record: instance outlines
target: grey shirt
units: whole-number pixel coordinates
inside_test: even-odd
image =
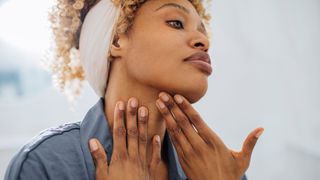
[[[15,180],[19,179],[26,180],[43,180],[47,179],[68,180],[74,179],[79,180],[95,180],[95,167],[88,145],[89,139],[96,138],[101,142],[108,155],[108,159],[111,159],[113,140],[112,135],[109,130],[108,122],[106,119],[104,112],[104,99],[100,98],[98,102],[89,110],[84,118],[81,122],[65,124],[58,127],[48,129],[42,132],[23,147],[13,158],[8,166],[4,180]],[[167,133],[166,133],[164,138],[163,149],[166,153],[166,162],[168,163],[169,177],[170,180],[180,180],[187,179],[179,163],[177,154],[173,146]],[[245,175],[242,180],[246,180]]]

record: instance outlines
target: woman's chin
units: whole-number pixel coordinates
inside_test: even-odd
[[[206,94],[207,90],[207,84],[202,84],[200,83],[195,86],[196,85],[194,85],[189,88],[181,90],[179,94],[180,94],[186,98],[191,104],[196,103],[198,101]]]
[[[206,90],[205,92],[199,92],[189,93],[183,96],[192,104],[198,102],[205,94]]]
[[[179,94],[183,96],[191,103],[195,103],[201,99],[206,93],[207,92],[208,84],[207,79],[202,78],[200,79],[196,79],[185,81],[169,81],[175,83],[165,83],[164,82],[165,86],[157,87],[160,91],[164,91],[168,93],[173,97],[174,95]]]

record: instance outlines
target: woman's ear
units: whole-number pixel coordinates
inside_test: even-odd
[[[110,48],[110,52],[113,57],[123,57],[126,49],[127,47],[127,40],[128,40],[126,36],[127,35],[121,34],[117,35],[116,34]]]

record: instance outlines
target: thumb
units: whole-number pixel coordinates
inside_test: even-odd
[[[149,165],[149,169],[152,177],[157,169],[157,167],[161,161],[161,144],[160,137],[159,135],[155,135],[153,138],[152,143],[152,157]]]
[[[92,158],[93,156],[94,163],[96,167],[97,171],[99,169],[105,169],[105,171],[106,171],[108,167],[107,160],[107,156],[105,152],[103,147],[97,139],[94,138],[89,140],[89,145]]]
[[[253,150],[258,139],[260,137],[264,130],[264,128],[260,127],[261,128],[257,128],[250,133],[247,137],[243,144],[242,149],[240,153],[241,157],[245,159],[250,161]]]

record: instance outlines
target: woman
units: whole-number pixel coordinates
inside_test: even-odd
[[[61,1],[58,7],[68,11],[56,11],[59,15],[58,21],[53,15],[52,21],[60,25],[53,27],[56,35],[57,55],[60,59],[52,67],[58,78],[62,88],[68,87],[76,79],[84,79],[83,69],[90,84],[100,98],[96,105],[91,108],[81,123],[74,123],[47,130],[31,142],[24,146],[11,162],[4,179],[188,179],[218,179],[229,180],[245,178],[244,174],[249,165],[251,154],[257,139],[264,129],[258,128],[249,134],[240,152],[229,150],[222,141],[204,122],[191,105],[203,97],[207,89],[207,79],[212,71],[210,59],[207,53],[209,48],[209,38],[202,20],[208,20],[201,1],[183,0],[118,1],[105,0],[84,2],[78,1]],[[81,65],[73,58],[69,59],[70,55],[76,55],[74,47],[79,47]],[[82,24],[80,28],[76,16],[78,12]],[[69,21],[69,31],[64,30]],[[78,34],[80,38],[73,38]]]

